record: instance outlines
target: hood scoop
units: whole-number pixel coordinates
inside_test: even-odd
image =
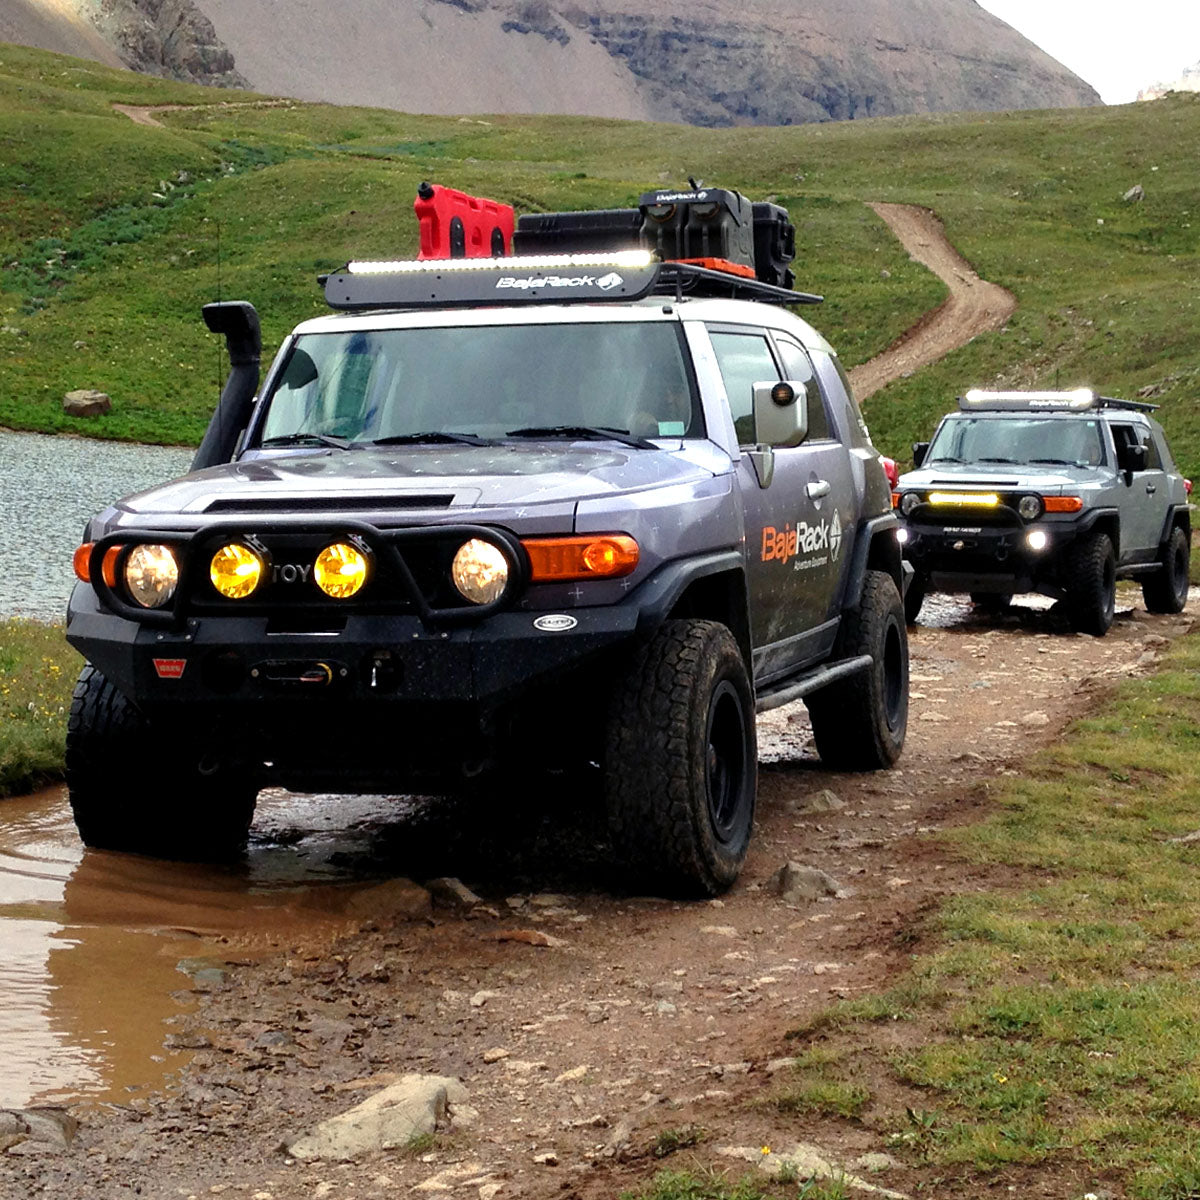
[[[224,497],[215,499],[204,508],[205,513],[220,512],[252,513],[257,512],[313,512],[328,513],[358,511],[376,511],[449,508],[455,499],[452,494],[392,494],[381,495],[278,497]]]

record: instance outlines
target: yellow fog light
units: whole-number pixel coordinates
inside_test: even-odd
[[[460,547],[453,559],[451,574],[454,585],[463,597],[472,603],[480,605],[491,603],[503,594],[509,580],[509,565],[505,556],[495,544],[481,539],[471,539]]]
[[[160,544],[142,544],[134,547],[125,559],[124,570],[124,580],[126,589],[135,602],[145,608],[158,608],[167,604],[173,596],[178,585],[179,569],[173,550],[168,546]]]
[[[221,547],[213,556],[210,565],[210,578],[215,589],[223,596],[230,599],[241,599],[253,594],[262,580],[266,565],[262,556],[254,550],[242,543],[231,543]]]
[[[314,579],[318,587],[330,597],[336,599],[347,599],[357,594],[367,581],[371,564],[366,554],[355,546],[348,543],[335,543],[322,550],[317,556],[314,566]]]
[[[996,493],[934,492],[928,496],[928,502],[935,506],[952,506],[990,508],[998,507],[1000,500]]]

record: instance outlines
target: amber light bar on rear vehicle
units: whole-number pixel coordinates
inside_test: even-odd
[[[618,578],[631,574],[637,567],[640,553],[636,539],[624,534],[605,534],[568,537],[522,538],[522,545],[529,557],[532,583],[559,582]]]
[[[999,507],[1000,497],[997,493],[932,492],[928,495],[927,502],[932,505],[939,506],[989,508]]]

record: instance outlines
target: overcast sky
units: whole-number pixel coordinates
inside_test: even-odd
[[[1108,104],[1135,100],[1138,90],[1155,83],[1177,80],[1184,68],[1200,64],[1200,0],[983,0],[981,6],[1004,20],[1095,87]]]

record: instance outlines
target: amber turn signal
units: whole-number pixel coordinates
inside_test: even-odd
[[[82,582],[91,583],[90,564],[91,555],[96,543],[83,543],[76,549],[73,556],[73,567],[76,577]],[[116,562],[121,550],[120,546],[112,546],[105,553],[102,560],[102,575],[105,582],[109,587],[116,587]]]
[[[618,578],[630,574],[636,569],[639,559],[639,549],[635,538],[622,534],[574,537],[538,538],[523,539],[522,544],[529,557],[532,582],[561,582],[605,578]]]
[[[1081,511],[1083,507],[1083,502],[1081,498],[1076,496],[1045,496],[1044,501],[1045,512],[1074,513]]]

